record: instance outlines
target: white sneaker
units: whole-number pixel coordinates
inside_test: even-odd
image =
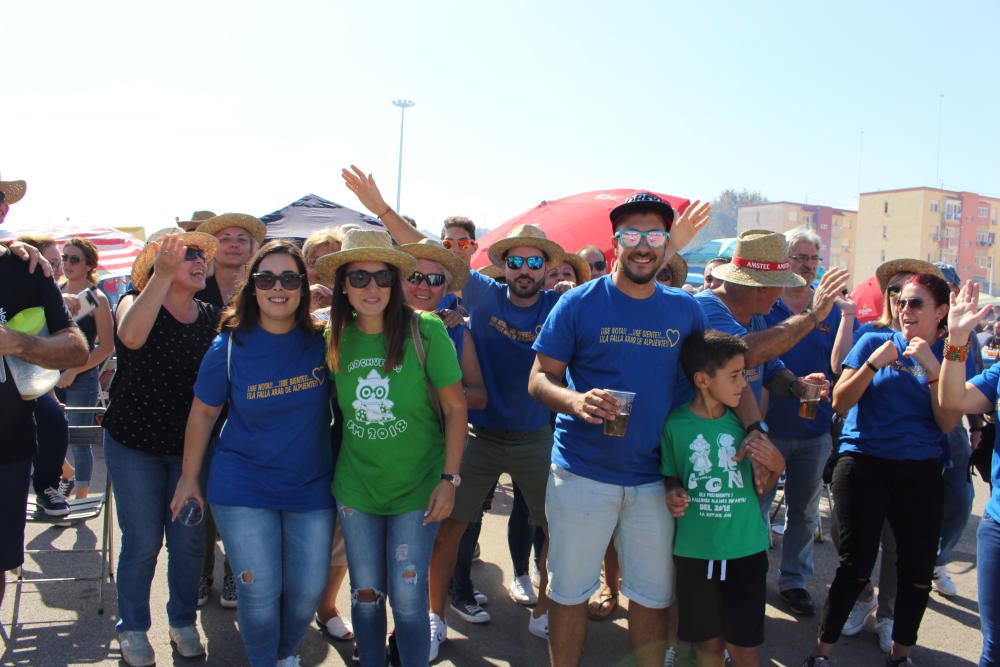
[[[874,597],[870,601],[857,600],[854,605],[850,614],[842,629],[842,634],[846,636],[854,636],[860,633],[864,629],[866,621],[876,608],[877,604]]]
[[[148,667],[155,664],[155,656],[146,632],[138,631],[124,631],[117,634],[123,661],[131,667]]]
[[[548,640],[548,622],[547,611],[536,618],[533,614],[529,614],[529,624],[528,629],[531,634],[537,637]]]
[[[174,644],[178,652],[182,657],[189,658],[197,657],[205,655],[205,649],[195,625],[191,625],[179,628],[169,627],[169,633],[170,641]]]
[[[435,661],[438,657],[441,645],[447,640],[447,633],[448,627],[446,622],[439,616],[432,612],[429,614],[430,624],[430,641],[429,662]]]
[[[526,606],[531,606],[537,604],[538,598],[534,590],[530,577],[526,574],[514,578],[509,587],[509,596],[517,603]]]
[[[485,606],[488,604],[489,600],[488,596],[484,593],[477,589],[474,589],[474,596],[476,603],[481,606]]]
[[[279,659],[276,664],[276,667],[301,667],[300,657],[296,655],[292,655],[285,658]]]
[[[957,588],[947,570],[945,565],[940,566],[935,566],[933,578],[933,587],[942,595],[946,597],[953,597],[958,595]]]
[[[894,622],[892,619],[884,618],[876,619],[875,627],[875,631],[878,637],[880,649],[887,654],[891,653],[892,643],[892,637]]]

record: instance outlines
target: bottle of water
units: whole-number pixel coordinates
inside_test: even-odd
[[[80,304],[79,312],[73,317],[74,321],[78,321],[89,314],[94,311],[98,304],[97,298],[94,292],[96,288],[91,286],[78,293],[76,296]]]

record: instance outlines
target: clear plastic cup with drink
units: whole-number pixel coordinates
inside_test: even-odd
[[[798,416],[804,419],[815,419],[817,414],[817,410],[823,389],[826,385],[826,381],[813,378],[798,378],[803,388],[803,393],[800,398],[800,402]]]
[[[604,425],[604,434],[608,436],[617,437],[623,437],[626,435],[628,423],[636,394],[632,392],[613,390],[606,390],[609,394],[619,401],[619,407],[618,414],[612,419],[605,420]]]

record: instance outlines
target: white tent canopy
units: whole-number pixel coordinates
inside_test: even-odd
[[[385,230],[383,226],[376,218],[343,206],[313,194],[308,194],[296,201],[274,212],[261,217],[267,228],[267,238],[289,238],[304,239],[317,230],[327,227],[337,227],[347,224],[355,224],[365,228]]]

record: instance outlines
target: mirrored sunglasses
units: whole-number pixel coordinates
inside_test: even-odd
[[[457,246],[460,250],[465,251],[475,242],[471,239],[459,239],[455,240],[449,239],[442,240],[443,247],[450,250]]]
[[[426,274],[416,270],[407,280],[412,284],[417,285],[424,281],[429,287],[437,287],[445,284],[446,276],[440,273],[434,273]]]
[[[193,261],[196,259],[206,260],[206,252],[200,248],[193,246],[189,246],[185,248],[184,261]]]
[[[660,248],[664,246],[669,237],[669,233],[662,230],[654,230],[642,231],[626,229],[617,232],[613,235],[623,247],[631,249],[639,246],[639,245],[644,238],[649,248]]]
[[[506,256],[505,261],[507,268],[514,270],[519,270],[527,263],[528,268],[531,270],[539,270],[543,268],[545,261],[545,257],[535,256],[525,258],[522,256]]]

